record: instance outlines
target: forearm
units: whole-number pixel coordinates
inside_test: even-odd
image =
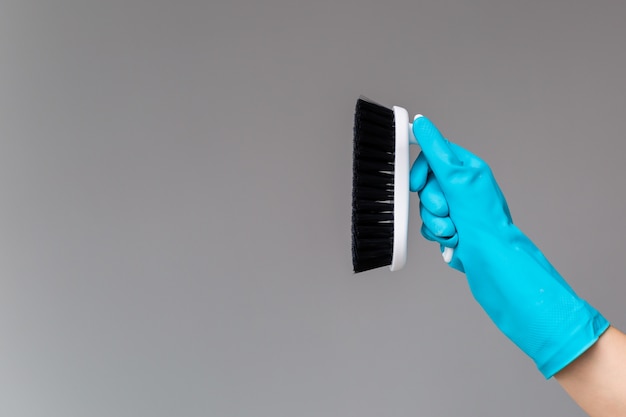
[[[565,368],[555,375],[556,379],[577,404],[592,417],[626,417],[626,335],[613,327],[609,328],[592,347]]]

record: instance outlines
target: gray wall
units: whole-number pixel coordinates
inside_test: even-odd
[[[409,265],[393,275],[384,269],[356,276],[351,273],[350,220],[353,104],[359,95],[428,115],[452,139],[488,160],[508,199],[515,221],[542,249],[575,289],[619,327],[626,328],[623,273],[626,154],[626,3],[619,1],[511,1],[493,0],[363,1],[349,0],[283,1],[165,1],[3,0],[0,13],[0,416],[269,416],[583,416],[555,381],[545,381],[529,360],[495,328],[472,298],[462,275],[442,263],[437,247],[420,238],[417,196],[412,200]]]

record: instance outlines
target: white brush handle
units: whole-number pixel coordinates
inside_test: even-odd
[[[413,132],[413,123],[409,123],[409,143],[413,145],[419,145],[419,144]],[[421,116],[422,115],[416,115],[414,118],[414,120]]]
[[[451,261],[453,257],[454,253],[454,248],[444,247],[442,254],[445,263],[449,264]],[[409,143],[415,145],[419,145],[419,144],[413,133],[413,126],[411,122],[409,125]],[[414,118],[414,120],[422,116],[418,114]]]

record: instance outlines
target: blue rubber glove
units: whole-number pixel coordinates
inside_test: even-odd
[[[531,241],[513,223],[506,201],[490,169],[484,161],[461,147],[447,141],[426,117],[420,116],[413,122],[413,132],[422,150],[411,171],[410,188],[420,194],[420,211],[423,222],[422,233],[427,239],[440,243],[442,250],[453,247],[454,251],[449,265],[465,274],[474,297],[499,329],[533,360],[543,375],[549,378],[566,366],[594,344],[609,325],[608,321],[594,308],[578,296]]]

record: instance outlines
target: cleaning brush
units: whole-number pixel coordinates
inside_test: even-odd
[[[388,265],[392,271],[400,270],[406,264],[409,208],[409,143],[417,144],[409,121],[407,109],[395,106],[390,109],[362,96],[356,102],[354,125],[353,158],[352,231],[352,247],[353,269],[355,273],[361,272]]]

